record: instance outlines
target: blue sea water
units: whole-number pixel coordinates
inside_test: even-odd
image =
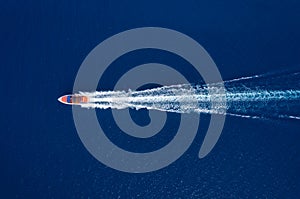
[[[151,26],[169,28],[179,31],[193,38],[205,48],[214,60],[225,80],[280,70],[299,69],[300,37],[300,2],[295,0],[285,2],[277,0],[271,1],[143,1],[14,1],[1,1],[0,13],[1,27],[1,82],[2,100],[0,144],[1,169],[0,188],[0,198],[255,198],[300,198],[300,170],[299,120],[270,120],[248,119],[228,116],[220,139],[211,153],[203,159],[198,159],[198,153],[210,119],[208,115],[201,116],[200,127],[196,138],[186,153],[171,165],[158,171],[142,174],[125,173],[111,169],[96,160],[86,149],[81,142],[74,125],[71,108],[58,102],[57,98],[61,95],[71,93],[77,72],[83,60],[93,48],[108,37],[128,29]],[[184,64],[171,56],[157,51],[140,51],[131,57],[117,60],[120,65],[132,66],[150,61],[162,62],[184,71],[191,80],[198,81],[193,72],[183,70]],[[153,146],[146,143],[125,146],[129,138],[120,133],[111,120],[99,121],[111,128],[111,138],[124,147],[136,151],[146,151]],[[112,67],[103,78],[99,89],[109,89],[122,71]],[[137,124],[143,125],[148,119],[145,112],[133,112],[132,116]],[[168,142],[170,135],[163,135],[157,140],[159,146]],[[109,112],[104,111],[97,114],[109,116]],[[177,126],[175,113],[175,121],[167,125]]]

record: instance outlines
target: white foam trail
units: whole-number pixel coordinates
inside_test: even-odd
[[[250,77],[246,77],[225,81],[226,92],[219,87],[220,83],[216,83],[208,85],[189,85],[185,84],[181,85],[167,86],[139,91],[112,91],[90,92],[80,92],[79,95],[84,95],[89,97],[89,103],[80,105],[85,108],[116,109],[132,108],[137,110],[143,108],[150,110],[155,110],[179,113],[189,113],[194,112],[198,113],[219,114],[224,114],[249,118],[273,118],[300,119],[300,89],[297,87],[299,83],[298,79],[299,73],[295,73],[287,76],[283,76],[283,80],[277,77],[261,80],[265,75],[257,75]],[[279,85],[274,86],[274,81],[283,81],[285,86],[281,90]],[[290,89],[285,88],[287,83],[293,85]],[[296,84],[289,81],[296,78]],[[266,88],[267,84],[271,87]],[[263,82],[265,86],[261,86]]]

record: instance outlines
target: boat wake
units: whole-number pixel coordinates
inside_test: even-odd
[[[248,77],[244,77],[227,81],[221,83],[217,83],[198,85],[183,84],[179,85],[164,86],[156,88],[139,91],[109,91],[81,92],[77,94],[89,97],[88,103],[79,104],[83,108],[118,109],[124,109],[126,108],[155,110],[179,113],[189,113],[194,112],[199,113],[232,115],[237,116],[251,118],[273,118],[300,119],[300,72],[295,73],[259,75]]]

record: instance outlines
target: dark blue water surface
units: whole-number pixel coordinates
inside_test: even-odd
[[[122,31],[138,27],[155,26],[173,29],[188,35],[204,46],[216,63],[224,79],[234,78],[299,67],[300,39],[300,2],[296,0],[286,2],[277,0],[267,1],[252,0],[248,1],[129,1],[17,1],[1,1],[0,13],[1,27],[1,96],[2,100],[0,150],[1,163],[0,198],[248,198],[300,198],[300,122],[293,120],[259,120],[227,117],[224,129],[219,141],[211,153],[203,159],[196,158],[211,117],[206,115],[202,116],[197,136],[190,148],[181,158],[169,166],[161,170],[144,174],[133,174],[120,172],[107,167],[92,157],[81,142],[74,125],[71,107],[59,103],[57,99],[60,95],[71,93],[76,74],[83,60],[94,47],[107,38]],[[180,68],[178,59],[156,51],[135,53],[135,59],[119,60],[119,64],[132,66],[153,60]],[[112,125],[110,136],[119,145],[132,151],[149,151],[151,146],[136,143],[136,147],[126,145],[128,138]],[[107,77],[103,77],[101,88],[108,89],[113,86],[108,77],[120,77],[120,71],[111,69],[106,72]],[[130,113],[138,125],[145,125],[149,122],[145,111]],[[171,120],[167,122],[169,126],[177,128],[178,116],[170,114]],[[155,142],[168,143],[172,137],[165,135],[161,135]],[[191,78],[195,78],[193,71],[184,71]],[[110,126],[113,121],[106,120],[106,125]]]

